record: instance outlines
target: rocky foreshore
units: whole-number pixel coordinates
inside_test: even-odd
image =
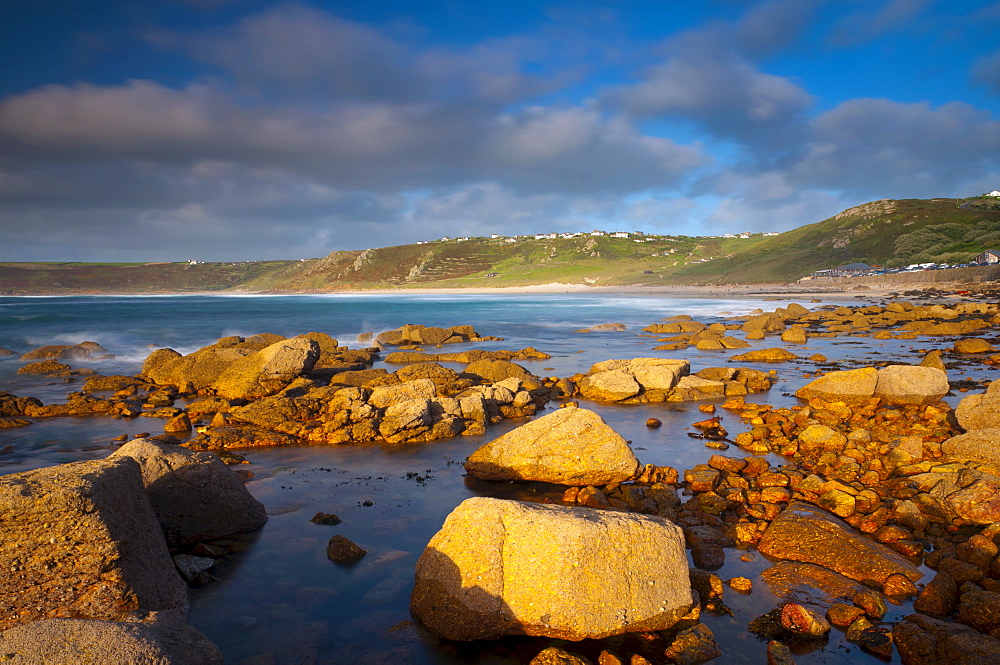
[[[779,601],[746,627],[767,644],[767,663],[790,663],[838,631],[869,654],[910,663],[1000,662],[1000,381],[950,407],[942,398],[966,387],[948,372],[955,361],[1000,364],[991,331],[1000,325],[1000,305],[982,302],[924,305],[896,302],[883,306],[807,308],[795,305],[711,326],[683,316],[652,323],[641,332],[664,354],[690,347],[720,353],[718,366],[692,368],[689,361],[660,356],[607,359],[572,377],[540,376],[526,365],[549,356],[540,350],[450,349],[488,339],[469,326],[445,328],[414,326],[363,336],[354,350],[323,333],[229,337],[185,355],[169,349],[154,350],[136,376],[103,376],[72,364],[110,353],[93,342],[25,351],[22,372],[85,382],[64,403],[47,405],[34,397],[0,393],[0,424],[28,428],[34,420],[67,416],[162,419],[164,434],[128,441],[107,458],[0,476],[3,515],[0,650],[11,662],[222,663],[217,647],[185,622],[188,586],[210,583],[213,560],[230,554],[234,535],[260,529],[268,518],[229,463],[241,461],[232,451],[279,444],[409,444],[484,433],[504,419],[526,421],[475,450],[464,463],[468,475],[485,483],[539,482],[562,487],[560,501],[541,503],[478,497],[457,505],[417,561],[410,611],[425,628],[446,640],[475,641],[520,634],[588,643],[545,648],[531,663],[699,663],[726,656],[702,616],[731,612],[725,600],[763,587]],[[683,469],[644,463],[626,440],[586,403],[618,405],[689,403],[701,405],[692,436],[705,442],[705,462]],[[910,365],[878,363],[843,370],[817,353],[801,358],[793,349],[811,339],[861,336],[882,339],[953,338],[953,346]],[[762,401],[789,360],[808,362],[815,368],[795,392],[796,405],[777,407]],[[756,580],[715,574],[731,558],[757,563],[763,555],[771,563]],[[329,558],[352,562],[366,552],[343,538],[328,545]],[[900,620],[886,620],[889,606],[904,602],[914,611]],[[616,324],[591,330],[609,334],[635,334]],[[94,656],[95,644],[117,645]]]

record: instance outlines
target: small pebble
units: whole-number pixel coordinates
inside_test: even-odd
[[[745,577],[734,577],[726,581],[726,584],[736,591],[742,593],[750,593],[753,587],[752,580]]]

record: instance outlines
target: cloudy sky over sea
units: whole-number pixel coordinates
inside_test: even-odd
[[[1000,188],[1000,1],[864,0],[576,0],[572,2],[383,0],[347,2],[243,0],[0,0],[0,260],[225,260],[317,257],[336,249],[359,249],[453,236],[601,229],[703,235],[745,231],[781,231],[823,219],[853,205],[880,198],[964,197]]]

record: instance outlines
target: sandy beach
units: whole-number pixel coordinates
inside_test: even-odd
[[[503,287],[425,288],[304,291],[298,293],[398,295],[409,293],[453,295],[555,294],[619,294],[633,296],[660,296],[690,298],[762,298],[840,301],[863,299],[879,299],[889,297],[893,294],[906,294],[919,299],[920,295],[913,292],[925,291],[928,297],[951,299],[959,299],[977,291],[981,286],[957,282],[953,283],[914,282],[905,284],[839,285],[771,284],[646,286],[597,286],[553,282],[544,284]],[[252,291],[229,291],[233,293],[260,294]],[[218,295],[218,292],[207,292],[199,295]]]

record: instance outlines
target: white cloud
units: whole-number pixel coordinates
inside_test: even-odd
[[[934,195],[940,196],[961,195],[965,183],[1000,164],[1000,121],[993,120],[989,113],[963,103],[954,102],[935,108],[926,103],[906,104],[883,99],[857,99],[847,101],[816,118],[811,128],[811,137],[802,156],[790,169],[790,178],[798,185],[838,188],[852,192],[881,193],[880,197]]]
[[[763,143],[773,142],[775,133],[788,131],[788,126],[798,122],[815,101],[809,93],[789,78],[764,72],[740,50],[744,45],[748,51],[760,51],[778,47],[781,41],[758,25],[776,8],[781,8],[784,3],[769,3],[762,7],[759,21],[752,12],[743,26],[715,25],[683,33],[669,40],[665,46],[666,56],[663,62],[645,70],[634,84],[610,88],[604,95],[605,102],[638,117],[679,117],[706,128],[718,137],[737,137],[741,140]]]
[[[751,196],[735,196],[723,199],[707,215],[704,224],[707,229],[713,229],[717,232],[781,232],[823,220],[861,201],[851,200],[826,191],[811,189],[799,189],[788,197],[765,200]]]

